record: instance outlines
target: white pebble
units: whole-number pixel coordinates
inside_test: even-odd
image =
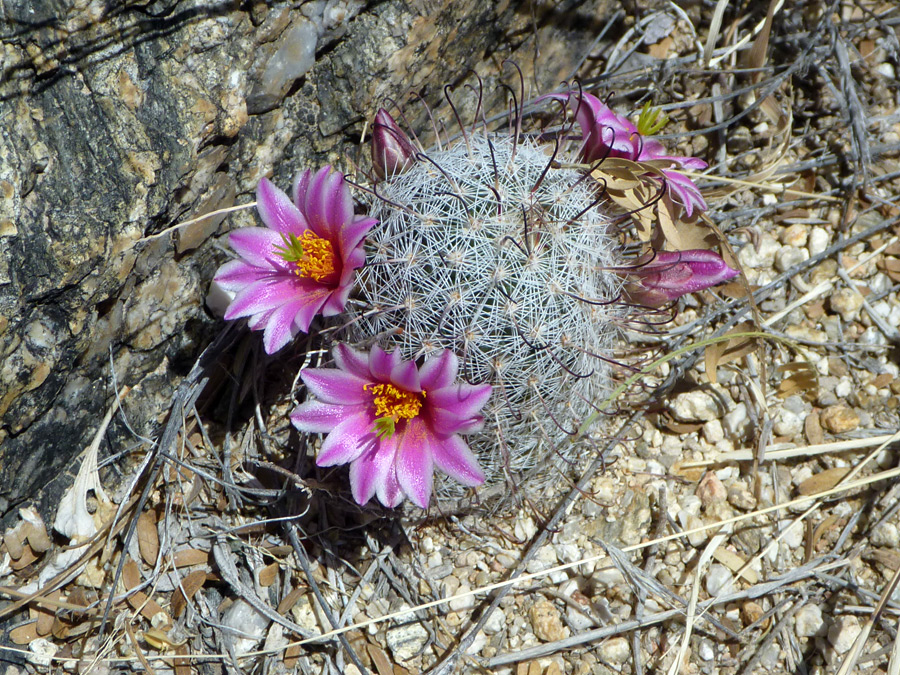
[[[705,584],[707,592],[711,597],[715,597],[721,594],[727,594],[732,592],[734,587],[734,581],[731,572],[723,565],[714,562],[710,567],[706,575],[706,580]]]
[[[798,638],[807,638],[812,637],[820,633],[824,625],[824,621],[821,609],[818,605],[809,604],[799,609],[794,617],[794,630]]]
[[[861,630],[857,617],[844,615],[836,618],[828,630],[827,637],[837,653],[843,654],[849,651]]]
[[[812,256],[818,255],[827,249],[830,242],[830,236],[828,232],[821,227],[815,227],[810,231],[807,247],[810,254]]]
[[[675,417],[682,422],[705,422],[718,418],[723,412],[717,400],[709,393],[697,390],[677,395],[671,403],[671,409]]]

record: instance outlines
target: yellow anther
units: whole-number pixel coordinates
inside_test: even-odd
[[[334,249],[332,243],[326,239],[319,237],[310,230],[306,230],[300,238],[292,233],[287,235],[283,234],[284,246],[275,249],[286,262],[295,264],[294,273],[303,278],[310,278],[316,281],[321,281],[334,273],[336,268]]]

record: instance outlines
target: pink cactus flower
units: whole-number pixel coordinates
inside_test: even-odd
[[[374,170],[377,177],[383,179],[405,170],[414,162],[416,154],[415,147],[393,118],[385,109],[381,107],[375,116],[371,141],[371,150]]]
[[[478,413],[490,397],[492,386],[457,383],[458,359],[452,352],[445,350],[419,367],[413,361],[402,361],[398,352],[387,353],[375,345],[367,355],[339,343],[332,353],[337,368],[302,370],[301,375],[309,393],[317,397],[298,406],[291,415],[292,422],[299,431],[328,434],[319,451],[316,462],[320,466],[349,464],[352,495],[357,503],[364,505],[375,495],[384,506],[395,507],[407,497],[420,508],[427,508],[431,496],[434,466],[466,486],[480,485],[486,479],[474,455],[460,435],[480,430],[485,420]]]
[[[672,167],[663,169],[667,191],[674,201],[683,207],[686,216],[690,218],[695,210],[706,210],[707,206],[699,190],[691,179],[675,169],[700,170],[707,168],[707,163],[698,158],[667,155],[663,145],[657,141],[644,138],[634,124],[614,112],[602,101],[593,95],[571,93],[567,94],[548,94],[537,99],[551,99],[566,102],[575,101],[575,118],[581,128],[583,140],[580,156],[585,163],[591,163],[607,157],[615,157],[636,161],[661,161],[671,163]]]
[[[720,256],[712,251],[699,249],[672,252],[660,251],[655,253],[651,259],[628,270],[627,275],[633,282],[633,287],[628,291],[631,299],[646,306],[657,307],[677,299],[685,294],[702,290],[731,279],[737,275],[738,271],[730,268]]]
[[[214,279],[224,290],[236,293],[225,314],[226,321],[248,316],[250,329],[264,331],[263,340],[265,351],[271,355],[284,346],[299,332],[307,332],[315,315],[333,316],[343,311],[353,284],[355,271],[365,263],[363,241],[366,234],[376,223],[375,219],[354,215],[353,201],[343,175],[328,166],[314,174],[306,170],[295,183],[293,204],[286,194],[264,177],[257,188],[257,209],[266,227],[243,228],[229,234],[229,242],[240,258],[222,265]]]

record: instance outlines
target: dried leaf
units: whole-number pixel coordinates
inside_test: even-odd
[[[290,671],[292,671],[296,665],[302,652],[299,645],[294,644],[289,646],[285,649],[283,662],[286,668]]]
[[[209,557],[208,551],[204,551],[197,549],[184,549],[174,553],[173,558],[173,565],[178,568],[208,563]]]
[[[278,613],[283,615],[290,611],[300,598],[306,591],[306,589],[302,587],[294,587],[281,601],[278,605],[276,610]]]
[[[170,638],[167,632],[154,628],[143,631],[142,636],[145,642],[153,648],[159,651],[166,651],[173,650],[180,646],[185,644],[187,640],[174,641]]]
[[[159,552],[159,542],[156,515],[154,511],[145,511],[138,516],[137,526],[138,546],[142,559],[151,567],[155,565]]]
[[[38,638],[39,636],[36,630],[36,622],[28,622],[30,623],[20,625],[10,631],[9,635],[10,639],[14,644],[21,645],[27,645]]]
[[[376,670],[379,675],[393,675],[393,670],[390,661],[383,650],[376,645],[369,643],[367,646],[368,653]]]
[[[723,547],[719,547],[712,555],[716,560],[735,573],[742,568],[743,568],[747,561],[741,556],[735,552]],[[756,584],[759,579],[755,571],[747,567],[740,575],[751,584]]]
[[[832,514],[824,518],[816,527],[812,533],[809,544],[809,549],[811,552],[816,550],[817,545],[824,534],[839,520],[838,516]]]
[[[153,620],[156,615],[163,614],[166,618],[168,616],[157,602],[144,593],[140,591],[128,596],[128,603],[133,608],[140,611],[141,615],[148,620]],[[137,563],[133,560],[129,558],[125,563],[123,569],[122,580],[126,590],[131,590],[139,586],[142,580]],[[166,623],[171,625],[171,620],[167,618]]]
[[[181,582],[179,586],[172,595],[171,604],[172,615],[177,618],[182,614],[188,602],[202,587],[209,577],[206,572],[202,570],[197,570],[187,575]]]
[[[756,347],[756,340],[753,338],[739,337],[715,343],[708,346],[705,351],[705,363],[707,377],[712,384],[717,384],[717,366],[735,361],[753,352]],[[744,333],[753,330],[753,325],[749,322],[743,322],[729,331],[725,335]]]
[[[258,576],[260,586],[265,587],[263,588],[273,585],[277,578],[280,567],[279,563],[274,562],[260,570]]]
[[[805,434],[808,443],[812,445],[819,445],[824,443],[825,439],[818,412],[814,410],[807,416],[804,424]]]
[[[779,383],[777,395],[783,399],[796,394],[801,394],[808,399],[812,399],[818,390],[818,381],[817,374],[813,366],[806,362],[791,362],[777,367],[776,372],[782,374],[788,373],[789,375]]]
[[[831,489],[851,471],[851,467],[834,467],[836,468],[827,469],[820,472],[801,482],[798,487],[798,491],[801,496],[807,496],[816,494]]]

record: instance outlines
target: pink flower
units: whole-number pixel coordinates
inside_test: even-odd
[[[412,143],[393,118],[385,109],[381,108],[376,112],[371,140],[371,150],[374,170],[377,177],[382,179],[404,171],[415,161],[416,150]]]
[[[229,234],[229,242],[240,258],[222,265],[214,279],[224,290],[236,293],[225,314],[227,320],[248,317],[251,330],[264,330],[263,342],[266,352],[272,354],[284,346],[299,332],[307,332],[315,315],[333,316],[343,311],[354,281],[354,272],[365,263],[363,244],[365,234],[377,223],[375,219],[354,215],[353,201],[342,174],[327,166],[314,174],[306,170],[295,183],[293,204],[286,194],[264,178],[257,187],[257,208],[266,227],[243,228]]]
[[[460,435],[479,430],[485,420],[478,414],[491,395],[491,386],[455,383],[459,361],[451,351],[445,350],[419,367],[413,361],[402,361],[398,352],[386,353],[376,345],[367,355],[340,344],[332,351],[337,368],[302,370],[301,375],[309,393],[317,397],[298,406],[290,416],[299,431],[328,434],[319,451],[316,462],[320,466],[350,464],[350,479],[353,498],[362,506],[374,496],[386,507],[395,507],[406,497],[422,509],[430,502],[434,466],[466,486],[481,485],[485,479],[474,455]]]
[[[581,128],[583,139],[581,158],[586,163],[592,163],[607,157],[616,157],[634,161],[646,162],[653,161],[667,162],[673,167],[661,169],[666,181],[666,189],[674,201],[682,206],[688,219],[695,209],[706,210],[707,206],[698,188],[689,178],[674,169],[701,170],[707,167],[707,163],[698,158],[667,155],[664,146],[657,141],[644,138],[634,124],[614,112],[602,101],[591,94],[564,94],[550,94],[543,96],[537,100],[548,98],[566,102],[575,101],[575,117]]]
[[[708,250],[695,249],[675,252],[656,252],[650,260],[627,270],[627,276],[635,283],[628,293],[633,300],[646,306],[657,307],[677,299],[685,294],[702,290],[731,279],[737,275],[738,271],[730,268],[718,254]]]

